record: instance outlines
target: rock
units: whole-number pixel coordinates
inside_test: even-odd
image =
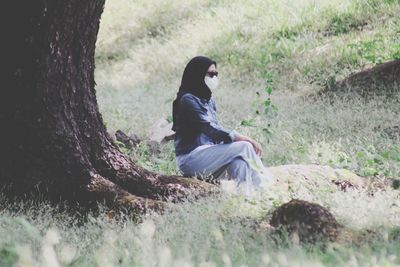
[[[173,139],[175,134],[175,132],[171,130],[172,126],[172,123],[169,123],[166,119],[162,118],[152,125],[150,132],[149,139],[158,143],[160,143],[163,141],[168,141]]]
[[[139,144],[141,141],[139,137],[134,133],[130,133],[129,136],[129,137],[134,144]]]
[[[283,235],[287,231],[291,240],[295,243],[310,243],[332,241],[336,241],[340,236],[341,229],[344,228],[336,220],[334,216],[325,208],[317,204],[301,200],[291,200],[291,201],[282,205],[275,210],[270,221],[270,225],[274,227],[279,235]]]
[[[287,164],[289,165],[284,165],[272,167],[267,167],[276,179],[275,185],[281,190],[289,191],[289,188],[297,188],[301,186],[316,188],[338,188],[332,181],[338,181],[342,182],[346,181],[346,183],[350,184],[356,188],[362,188],[367,186],[370,181],[357,175],[350,171],[345,169],[336,169],[329,166],[325,166],[313,164],[306,165],[296,164]]]
[[[276,180],[271,185],[275,190],[288,192],[292,190],[307,190],[311,193],[318,188],[324,188],[324,190],[340,190],[346,192],[350,190],[362,189],[370,195],[374,195],[375,192],[380,191],[389,190],[393,187],[391,179],[382,179],[378,177],[368,176],[370,177],[361,177],[346,169],[336,169],[329,166],[317,165],[311,164],[307,165],[293,164],[285,165],[270,167],[268,169]]]
[[[126,148],[131,149],[141,142],[140,141],[140,140],[135,134],[131,134],[131,136],[129,136],[120,130],[117,130],[115,133],[116,140],[124,144]]]

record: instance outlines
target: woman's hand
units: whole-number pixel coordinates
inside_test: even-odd
[[[258,156],[261,157],[263,150],[260,144],[251,138],[250,137],[238,134],[236,134],[235,142],[236,141],[246,141],[252,144],[255,151]]]
[[[257,155],[260,157],[262,156],[263,150],[260,144],[254,140],[250,138],[249,138],[250,140],[249,141],[253,146]]]

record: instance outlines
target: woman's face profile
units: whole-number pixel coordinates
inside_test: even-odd
[[[214,64],[210,65],[210,66],[207,71],[208,72],[216,72],[216,68],[215,64]],[[206,75],[208,75],[207,73]]]
[[[215,90],[218,86],[218,73],[216,70],[216,66],[217,65],[214,64],[210,65],[207,71],[206,75],[204,79],[205,84],[207,85],[210,90]]]

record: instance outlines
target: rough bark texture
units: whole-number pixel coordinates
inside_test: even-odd
[[[94,67],[94,53],[100,18],[104,5],[104,0],[62,0],[20,1],[16,0],[5,8],[10,15],[10,28],[3,39],[7,47],[5,60],[0,61],[5,71],[0,98],[0,121],[2,135],[0,139],[1,150],[0,183],[5,194],[11,196],[21,196],[39,193],[44,195],[53,201],[66,200],[71,202],[88,203],[95,201],[105,201],[110,205],[129,203],[140,208],[150,205],[151,207],[162,206],[159,200],[165,197],[176,198],[186,194],[188,188],[198,188],[202,194],[210,189],[209,185],[180,177],[167,177],[150,172],[132,163],[130,159],[119,151],[106,130],[99,112],[95,94]]]

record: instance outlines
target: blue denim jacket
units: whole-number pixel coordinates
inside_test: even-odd
[[[209,101],[197,97],[190,93],[186,93],[181,97],[176,124],[177,125],[174,143],[176,156],[186,154],[190,152],[200,145],[210,144],[229,143],[233,142],[235,131],[227,130],[220,126],[217,118],[215,101],[211,98]]]

